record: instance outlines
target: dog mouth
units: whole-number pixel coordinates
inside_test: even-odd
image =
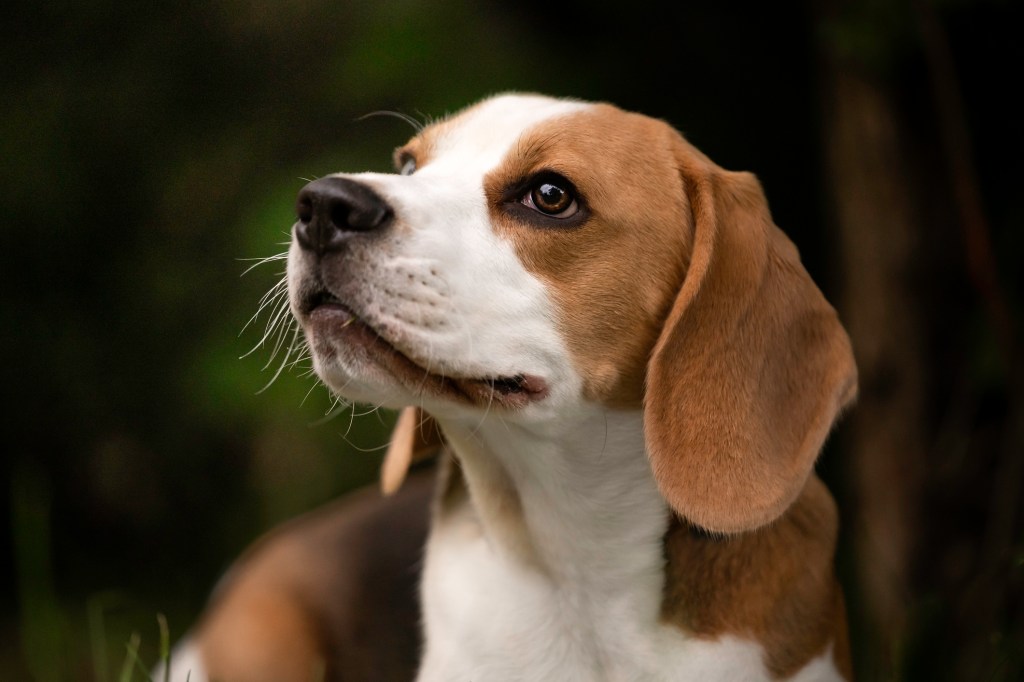
[[[325,357],[337,356],[337,346],[345,346],[351,357],[374,364],[389,374],[406,388],[418,395],[428,395],[445,398],[459,403],[485,407],[495,405],[518,409],[547,396],[549,388],[542,378],[520,372],[510,376],[473,377],[455,376],[434,372],[413,360],[337,297],[322,288],[304,299],[300,309],[306,324],[313,350]]]

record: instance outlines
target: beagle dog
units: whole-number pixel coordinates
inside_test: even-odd
[[[362,493],[271,533],[232,570],[171,669],[177,679],[254,680],[584,681],[603,680],[836,680],[852,678],[843,600],[832,565],[838,525],[835,503],[812,469],[831,426],[856,394],[856,371],[847,333],[803,267],[795,247],[774,224],[755,176],[721,169],[664,122],[606,105],[515,94],[494,97],[424,128],[394,155],[400,174],[334,174],[301,189],[288,262],[290,302],[320,379],[339,396],[402,410],[384,468],[384,488],[394,493],[416,456],[436,452],[437,470],[418,466],[396,494]]]

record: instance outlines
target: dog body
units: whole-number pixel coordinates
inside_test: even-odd
[[[401,174],[330,175],[301,191],[288,272],[292,311],[303,328],[317,374],[332,390],[349,399],[404,409],[392,453],[400,479],[411,450],[436,444],[442,461],[421,583],[424,646],[417,680],[423,682],[473,680],[830,680],[850,677],[842,599],[832,568],[838,518],[831,498],[811,469],[835,416],[855,395],[856,376],[847,336],[800,264],[795,248],[772,223],[756,179],[717,167],[666,124],[612,107],[533,96],[498,96],[426,128],[395,154]],[[207,668],[215,658],[209,626],[196,638]],[[225,680],[248,679],[224,665],[210,674]],[[328,665],[328,676],[347,680],[342,661]],[[307,636],[314,650],[325,637]]]

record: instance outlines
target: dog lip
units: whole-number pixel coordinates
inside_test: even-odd
[[[350,310],[335,296],[325,289],[320,289],[305,296],[300,307],[303,314],[310,315],[318,308],[326,306],[335,309],[339,308],[353,315],[354,313]]]
[[[548,385],[542,377],[526,374],[479,378],[437,375],[423,367],[397,348],[375,329],[329,292],[321,291],[309,296],[303,306],[310,324],[328,327],[331,334],[343,335],[348,343],[370,349],[376,360],[401,382],[418,390],[438,394],[445,394],[458,401],[481,405],[496,403],[511,408],[520,408],[531,402],[545,398],[548,394]]]
[[[502,377],[479,379],[453,378],[452,381],[458,385],[463,393],[471,398],[476,402],[487,404],[492,400],[511,407],[521,407],[528,403],[546,398],[548,394],[548,388],[546,383],[542,378],[532,375],[518,374],[511,377]]]

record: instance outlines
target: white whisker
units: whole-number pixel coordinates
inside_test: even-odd
[[[336,401],[332,407],[323,417],[315,421],[310,424],[311,427],[320,426],[336,418],[347,410],[351,409],[352,405],[345,401],[339,400],[336,396]]]
[[[252,262],[252,264],[243,271],[239,276],[242,277],[246,275],[254,269],[264,264],[278,261],[287,260],[289,254],[285,252],[262,258],[242,258],[236,259],[242,262]]]
[[[282,281],[264,295],[256,312],[245,324],[239,336],[251,325],[266,308],[280,304],[283,297],[286,298],[287,294],[286,284]],[[243,358],[250,354],[257,348],[261,347],[270,332],[270,326],[268,323],[268,327],[261,341],[248,352],[242,356]]]
[[[405,122],[411,126],[418,134],[425,128],[424,124],[412,117],[406,114],[394,111],[385,110],[381,110],[368,113],[356,119],[358,121],[362,121],[372,117],[381,116],[396,118]]]
[[[292,340],[288,348],[283,361],[275,373],[267,384],[257,392],[258,394],[263,392],[273,384],[284,369],[287,364],[291,352],[296,348],[297,342],[300,332],[299,328],[296,326],[293,331]]]
[[[386,450],[389,445],[388,442],[382,445],[369,448],[364,448],[357,445],[348,438],[346,434],[341,434],[343,439],[349,447],[358,452],[368,454],[372,454]]]

